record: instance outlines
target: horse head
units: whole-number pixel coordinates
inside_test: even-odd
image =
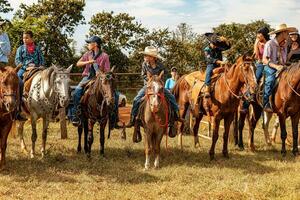
[[[114,97],[115,85],[115,76],[113,72],[115,67],[113,67],[109,72],[105,72],[101,71],[98,73],[97,78],[100,82],[98,82],[102,85],[100,86],[102,89],[102,93],[107,105],[109,106],[114,105],[114,101],[115,101]]]
[[[150,109],[152,113],[156,113],[159,111],[160,99],[163,95],[163,91],[164,85],[162,80],[163,74],[164,76],[164,71],[162,71],[159,76],[155,75],[151,75],[150,73],[147,74],[148,78],[147,86],[147,90],[146,94],[150,104]]]
[[[239,79],[243,84],[244,82],[245,88],[250,95],[250,100],[253,101],[254,101],[256,92],[257,92],[257,82],[254,69],[255,69],[253,58],[245,55],[240,57],[239,57],[236,62],[236,66],[240,71]]]
[[[17,107],[18,101],[17,94],[18,96],[18,78],[16,72],[13,68],[9,67],[4,67],[6,68],[0,68],[0,103],[2,104],[1,107],[3,108],[4,112],[12,112]]]

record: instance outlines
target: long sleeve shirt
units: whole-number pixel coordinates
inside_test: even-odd
[[[8,61],[8,57],[11,51],[11,47],[9,38],[7,34],[6,33],[2,33],[1,35],[0,33],[0,62],[2,62],[7,63]]]
[[[168,71],[166,69],[162,64],[163,63],[157,62],[157,66],[155,68],[151,67],[148,63],[144,62],[143,62],[142,66],[142,70],[141,74],[144,80],[144,85],[146,85],[148,80],[147,73],[148,72],[152,75],[160,75],[161,72],[164,71],[164,75],[163,80],[164,81],[166,80],[168,75]]]
[[[45,62],[43,54],[39,46],[36,46],[34,51],[31,55],[27,50],[27,49],[25,45],[21,45],[17,50],[15,61],[16,66],[17,66],[21,65],[23,69],[27,69],[25,68],[30,64],[35,64],[36,67],[43,66],[45,65]]]
[[[216,48],[214,49],[208,46],[204,50],[205,56],[205,60],[207,65],[212,64],[216,64],[216,60],[217,62],[218,60],[222,61],[222,51],[220,49]]]

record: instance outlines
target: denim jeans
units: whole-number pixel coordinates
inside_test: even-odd
[[[20,107],[22,103],[23,91],[24,87],[23,76],[26,70],[22,68],[17,72],[17,75],[19,80],[19,84],[20,100]]]
[[[269,98],[272,93],[274,85],[276,79],[275,75],[276,75],[277,70],[266,65],[265,67],[264,65],[265,81],[264,89],[263,102],[263,106],[266,106],[269,102]]]
[[[210,86],[212,73],[213,73],[213,69],[217,66],[214,64],[211,64],[207,65],[206,71],[205,84],[205,85]]]
[[[138,114],[139,107],[142,99],[145,95],[146,90],[146,86],[144,86],[138,93],[136,97],[134,98],[133,102],[133,106],[131,111],[131,115],[134,117],[136,117]],[[167,99],[170,103],[170,104],[172,111],[178,112],[179,110],[179,108],[176,101],[175,97],[169,90],[165,89],[164,90],[164,94]]]
[[[255,75],[256,75],[257,82],[258,84],[261,79],[263,75],[264,67],[265,66],[261,63],[256,63],[256,71]]]

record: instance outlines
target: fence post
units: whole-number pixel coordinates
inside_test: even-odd
[[[65,108],[60,108],[59,112],[60,124],[61,135],[61,139],[66,139],[68,138],[67,133],[66,117]]]

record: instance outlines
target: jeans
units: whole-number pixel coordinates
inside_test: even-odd
[[[210,64],[208,65],[207,66],[206,71],[205,84],[206,86],[210,86],[212,73],[213,73],[213,69],[217,66],[214,64]]]
[[[20,102],[20,108],[22,104],[23,91],[24,87],[23,76],[26,70],[22,68],[17,72],[17,74],[19,81],[19,85],[20,99],[19,98]]]
[[[266,65],[267,66],[264,66],[265,80],[264,90],[263,101],[263,106],[266,106],[269,102],[269,98],[272,93],[274,85],[276,79],[275,75],[276,75],[277,70]]]
[[[257,82],[258,84],[261,79],[263,75],[264,67],[265,66],[261,63],[256,63],[256,71],[255,75],[256,75]]]
[[[142,99],[145,95],[146,90],[146,86],[144,86],[138,93],[136,97],[134,98],[133,102],[133,106],[131,111],[131,115],[134,117],[136,117],[138,114],[139,107]],[[169,90],[165,89],[164,90],[164,94],[167,99],[170,103],[172,111],[177,112],[179,111],[179,108],[176,101],[175,97]]]

